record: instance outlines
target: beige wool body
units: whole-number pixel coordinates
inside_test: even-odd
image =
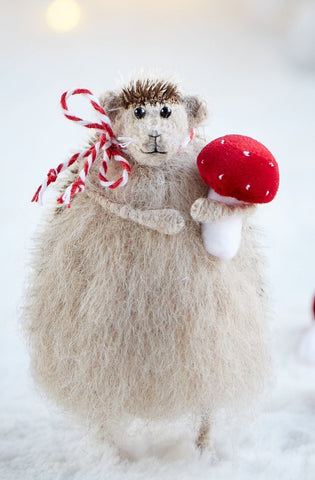
[[[207,196],[208,187],[202,181],[196,168],[196,158],[205,143],[196,138],[171,159],[159,166],[141,165],[132,161],[132,172],[126,187],[113,190],[101,188],[98,181],[99,157],[86,181],[86,191],[74,197],[71,208],[49,213],[34,246],[33,271],[29,289],[25,323],[31,348],[31,368],[35,378],[49,396],[67,411],[96,428],[106,428],[128,416],[151,420],[171,420],[187,414],[202,416],[206,412],[210,415],[223,408],[230,409],[247,405],[264,384],[269,363],[265,334],[267,311],[261,272],[261,259],[254,229],[245,218],[241,246],[236,258],[226,261],[210,256],[203,247],[200,224],[191,217],[191,206],[198,198]],[[179,234],[167,235],[107,211],[101,204],[108,199],[119,205],[142,210],[173,209],[178,210],[186,222]],[[214,202],[208,207],[216,217],[231,212],[232,208]]]

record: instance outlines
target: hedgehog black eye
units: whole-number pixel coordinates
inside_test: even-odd
[[[165,106],[161,108],[160,113],[161,117],[166,118],[167,118],[171,115],[172,111],[169,106]]]
[[[134,113],[135,117],[139,119],[141,119],[146,115],[146,111],[143,107],[139,106],[140,107],[135,108]]]

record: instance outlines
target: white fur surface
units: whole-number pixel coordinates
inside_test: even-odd
[[[297,361],[295,346],[301,334],[295,311],[286,311],[278,319],[279,325],[274,346],[277,381],[273,394],[254,423],[242,427],[241,431],[231,423],[227,423],[219,416],[213,430],[214,442],[217,452],[216,458],[206,452],[202,457],[194,448],[190,431],[185,424],[165,424],[141,431],[135,438],[136,425],[120,440],[121,448],[120,452],[111,447],[93,443],[85,431],[54,410],[32,385],[25,367],[28,360],[23,345],[12,328],[6,328],[1,339],[1,386],[2,392],[0,403],[0,478],[6,480],[53,480],[65,478],[76,480],[97,480],[109,478],[113,480],[168,480],[179,479],[224,480],[232,476],[236,480],[252,480],[253,476],[260,480],[266,480],[270,478],[300,480],[312,480],[315,466],[314,391],[315,369]]]
[[[315,227],[313,219],[314,191],[314,77],[289,67],[274,37],[232,22],[221,27],[211,23],[211,19],[191,1],[168,2],[169,22],[165,29],[165,2],[155,2],[154,9],[159,21],[151,22],[151,11],[123,12],[120,1],[106,5],[98,1],[96,10],[89,9],[84,28],[66,36],[47,31],[35,22],[44,2],[33,0],[28,2],[2,2],[0,19],[3,50],[1,83],[3,92],[0,122],[2,135],[1,233],[0,400],[0,478],[6,480],[227,480],[313,480],[315,468],[315,368],[301,363],[297,356],[297,349],[302,336],[311,323],[311,303],[314,292],[314,249]],[[211,139],[227,133],[248,134],[265,142],[274,151],[281,168],[281,184],[279,194],[272,205],[260,208],[255,221],[263,228],[265,251],[268,259],[270,287],[273,293],[275,322],[273,352],[275,364],[275,387],[260,416],[237,437],[229,425],[219,424],[214,437],[220,453],[216,464],[208,456],[198,457],[179,429],[177,438],[173,426],[165,426],[165,437],[159,443],[153,432],[129,447],[129,456],[138,462],[120,461],[117,452],[107,449],[101,451],[87,441],[86,435],[57,414],[30,382],[25,344],[21,340],[18,323],[21,293],[31,238],[43,211],[28,203],[44,172],[83,145],[86,136],[81,129],[62,118],[57,103],[61,92],[72,86],[88,86],[97,94],[113,86],[113,77],[127,76],[130,70],[152,61],[160,70],[177,71],[186,88],[207,98],[212,112],[206,134]],[[231,2],[226,7],[223,18],[228,21],[231,14]],[[116,36],[119,25],[119,35],[114,48],[107,48]],[[17,126],[18,114],[24,115]],[[143,41],[149,34],[152,42]]]
[[[311,365],[315,365],[315,322],[313,322],[306,330],[304,334],[301,339],[298,352],[301,359],[303,361]]]

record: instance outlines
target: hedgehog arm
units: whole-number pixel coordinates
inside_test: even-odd
[[[227,205],[221,202],[215,201],[211,199],[207,198],[198,198],[193,204],[190,212],[192,218],[196,221],[203,223],[214,222],[222,218],[231,216],[235,214],[240,214],[244,216],[248,216],[254,213],[256,209],[256,205],[251,204],[235,205]]]
[[[158,231],[160,233],[171,235],[179,233],[184,227],[185,223],[184,219],[178,210],[172,209],[162,209],[146,210],[136,209],[128,205],[123,205],[109,200],[101,195],[96,195],[93,193],[93,198],[108,212],[127,220],[132,221],[147,228]]]

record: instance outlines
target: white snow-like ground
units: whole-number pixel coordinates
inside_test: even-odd
[[[47,30],[42,15],[47,2],[19,0],[0,4],[1,70],[1,220],[0,415],[0,480],[53,480],[213,479],[315,480],[315,366],[303,364],[297,356],[298,343],[311,322],[311,302],[315,288],[314,255],[315,109],[315,74],[300,65],[290,54],[285,38],[259,24],[249,12],[241,8],[245,2],[222,2],[211,9],[205,0],[160,1],[156,6],[141,0],[133,1],[133,9],[128,11],[128,2],[120,0],[113,5],[100,0],[80,1],[84,11],[84,22],[76,31],[62,35]],[[262,227],[274,315],[273,352],[275,374],[274,387],[259,416],[237,433],[228,425],[219,425],[213,434],[218,453],[216,462],[208,455],[199,458],[181,427],[149,432],[130,442],[123,460],[111,447],[93,445],[85,433],[61,416],[36,390],[29,376],[27,351],[19,330],[21,299],[32,235],[42,213],[40,208],[30,204],[30,198],[47,171],[82,146],[87,133],[62,118],[58,104],[60,92],[79,86],[90,88],[96,94],[116,86],[118,79],[143,66],[177,74],[188,93],[198,93],[207,99],[211,113],[206,132],[209,140],[227,133],[241,133],[257,138],[270,148],[279,162],[281,174],[281,186],[278,197],[271,205],[261,207],[255,222]]]

